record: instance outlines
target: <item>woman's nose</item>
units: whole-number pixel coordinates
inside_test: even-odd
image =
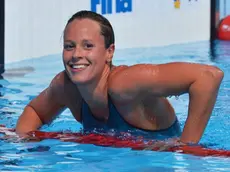
[[[83,55],[82,54],[83,52],[81,48],[80,47],[76,47],[73,52],[73,57],[78,58],[82,57]]]

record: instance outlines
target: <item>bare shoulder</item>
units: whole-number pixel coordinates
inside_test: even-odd
[[[52,79],[52,80],[50,84],[47,89],[47,90],[49,93],[54,95],[60,97],[63,95],[64,95],[64,90],[66,79],[66,75],[64,71],[63,71],[59,73]]]
[[[52,79],[52,80],[50,84],[51,87],[64,87],[65,83],[68,82],[68,78],[66,73],[67,72],[63,71],[59,73]]]
[[[136,76],[137,76],[138,73],[145,73],[151,69],[153,72],[153,70],[157,70],[157,65],[149,64],[135,64],[137,65],[127,66],[122,66],[114,67],[111,72],[109,78],[109,82],[110,88],[114,88],[115,86],[117,89],[117,85],[121,85],[123,82],[123,84],[127,82],[127,80],[132,78]]]
[[[129,77],[128,73],[129,73],[130,70],[136,70],[135,68],[139,67],[138,66],[138,65],[129,66],[124,65],[120,66],[113,67],[109,76],[108,82],[109,88],[109,95],[113,97],[112,98],[120,102],[124,103],[124,101],[128,101],[134,97],[130,97],[127,93],[129,92],[129,94],[131,90],[124,89],[126,88],[124,86],[127,82],[127,77]]]
[[[54,88],[51,88],[54,95],[52,97],[56,99],[57,103],[63,105],[70,110],[73,115],[78,122],[81,122],[81,111],[82,101],[82,97],[76,85],[71,81],[69,77],[65,71],[63,71],[61,72],[55,76],[51,83],[51,87],[52,87],[52,83]]]
[[[130,67],[126,65],[121,65],[119,66],[113,66],[110,73],[109,77],[109,81],[112,81],[114,76],[117,74],[121,73],[123,71],[128,68]]]
[[[144,97],[150,93],[154,96],[165,96],[179,94],[183,93],[188,91],[188,86],[192,84],[198,78],[203,76],[207,76],[215,78],[222,78],[222,73],[217,67],[209,65],[203,64],[192,63],[180,62],[170,62],[172,63],[156,64],[139,64],[120,69],[121,70],[117,69],[117,72],[114,72],[109,80],[109,88],[112,95],[117,98],[118,96],[122,100],[129,100],[135,98],[139,98]]]
[[[126,77],[127,77],[127,73],[129,77],[136,75],[136,72],[140,73],[141,72],[149,70],[151,67],[152,71],[153,69],[157,69],[158,66],[153,64],[134,64],[136,65],[128,66],[124,66],[126,65],[122,66],[114,67],[111,72],[110,74],[109,81],[110,82],[114,83],[115,82],[120,82],[119,79]]]
[[[37,97],[30,102],[31,107],[32,106],[36,106],[36,104],[40,104],[43,100],[43,102],[47,100],[48,101],[52,100],[51,99],[55,100],[51,102],[56,102],[62,104],[64,103],[60,100],[64,100],[62,99],[60,99],[65,93],[64,89],[66,77],[65,75],[66,75],[64,71],[63,71],[59,73],[51,80],[51,81],[47,88],[42,91]]]
[[[143,85],[143,83],[157,83],[165,79],[175,80],[175,78],[190,78],[190,81],[191,80],[202,72],[202,73],[206,72],[217,73],[221,71],[216,67],[210,65],[194,63],[180,62],[170,62],[172,63],[156,64],[138,64],[127,67],[122,67],[120,70],[119,68],[114,72],[112,72],[109,82],[111,88],[119,88],[117,84],[124,88],[125,87],[131,84]]]
[[[110,73],[108,81],[109,87],[110,89],[111,87],[111,90],[116,83],[114,82],[116,82],[115,78],[119,75],[120,75],[126,70],[130,67],[129,66],[123,65],[119,66],[113,66]]]
[[[74,84],[69,78],[65,71],[63,71],[59,73],[54,77],[49,86],[49,89],[51,89],[53,94],[56,94],[60,100],[65,101],[67,101],[64,99],[69,99],[68,97],[73,94],[77,97],[79,97],[80,94],[77,88]]]
[[[144,96],[149,87],[149,85],[153,86],[161,80],[167,80],[168,76],[173,73],[175,73],[175,68],[179,71],[178,69],[185,65],[184,69],[188,66],[182,63],[167,63],[165,64],[137,64],[130,66],[121,66],[117,67],[113,70],[111,72],[109,79],[109,93],[114,97],[121,101],[129,101],[134,99],[138,97],[138,99],[144,98]]]

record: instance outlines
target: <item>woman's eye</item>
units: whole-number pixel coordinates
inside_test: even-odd
[[[93,47],[93,44],[87,43],[83,46],[88,49],[89,49]]]
[[[71,50],[75,47],[72,45],[66,44],[65,46],[64,44],[64,49],[67,50]]]

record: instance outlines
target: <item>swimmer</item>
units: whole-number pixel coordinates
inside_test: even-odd
[[[23,112],[19,118],[16,127],[16,131],[19,135],[31,131],[38,130],[42,125],[51,123],[55,118],[67,108],[71,111],[75,119],[82,124],[84,130],[99,129],[113,129],[124,132],[129,131],[137,131],[141,133],[152,135],[164,135],[170,138],[177,137],[179,142],[184,143],[198,143],[200,140],[206,127],[215,104],[218,91],[224,75],[222,71],[218,68],[210,65],[180,62],[175,62],[163,64],[138,64],[130,66],[121,65],[119,66],[113,66],[112,61],[115,49],[115,42],[113,29],[109,21],[99,14],[89,11],[79,11],[72,16],[68,21],[64,29],[63,54],[63,61],[65,69],[55,76],[48,87],[44,90],[26,106]],[[189,102],[188,115],[183,129],[180,129],[179,123],[173,108],[167,99],[168,96],[177,96],[185,93],[189,93]]]

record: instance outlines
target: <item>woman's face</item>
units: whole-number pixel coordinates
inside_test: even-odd
[[[107,63],[110,59],[111,62],[114,50],[114,45],[112,45],[106,49],[105,47],[105,43],[103,35],[101,35],[101,30],[100,26],[97,22],[90,19],[75,19],[70,23],[66,26],[64,34],[63,60],[66,71],[71,80],[76,84],[83,84],[88,83],[99,80],[102,76],[102,74],[106,67],[109,67]]]

